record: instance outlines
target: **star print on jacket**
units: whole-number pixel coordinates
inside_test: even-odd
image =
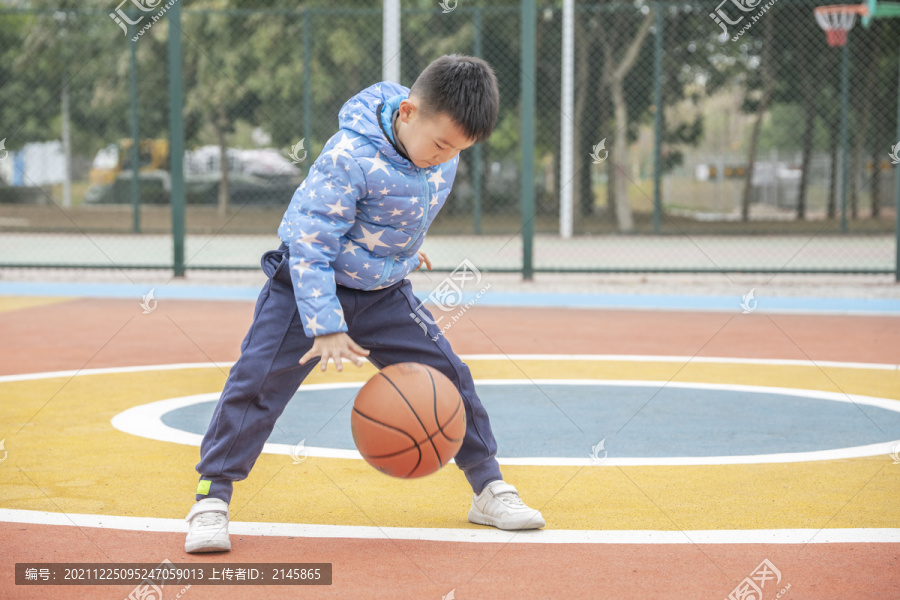
[[[400,155],[395,146],[391,118],[401,101],[409,96],[409,88],[390,82],[382,82],[367,88],[346,102],[339,113],[339,129],[327,142],[302,183],[295,191],[278,229],[278,235],[288,247],[290,274],[302,324],[308,337],[348,330],[342,309],[336,295],[336,285],[365,290],[382,289],[402,280],[420,264],[417,253],[433,220],[450,193],[458,165],[458,156],[445,163],[422,169]]]

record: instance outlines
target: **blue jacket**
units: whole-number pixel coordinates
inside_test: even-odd
[[[447,199],[456,174],[458,155],[448,162],[421,170],[401,155],[395,143],[391,120],[393,112],[408,95],[409,88],[390,82],[382,82],[367,88],[346,102],[339,113],[339,130],[328,141],[303,182],[295,192],[278,229],[278,235],[289,248],[289,262],[295,297],[306,334],[311,337],[348,330],[335,292],[336,284],[363,290],[380,289],[402,280],[420,264],[417,253],[434,218]]]

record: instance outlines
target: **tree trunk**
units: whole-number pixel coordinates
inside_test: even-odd
[[[607,183],[606,188],[607,196],[606,200],[609,220],[618,222],[616,207],[616,186],[614,185],[615,179],[615,164],[614,160],[607,160],[605,163],[607,178]]]
[[[876,94],[876,69],[872,68],[867,70],[860,101],[862,105],[862,113],[859,126],[856,130],[856,139],[854,157],[851,176],[851,205],[854,219],[856,218],[860,185],[859,176],[863,171],[866,152],[866,142],[871,126],[872,104]],[[871,36],[864,36],[868,40],[867,47],[872,51],[872,45]]]
[[[620,232],[630,232],[634,228],[632,214],[627,191],[628,179],[628,116],[624,90],[624,80],[636,61],[640,49],[649,32],[654,16],[654,10],[649,10],[618,64],[616,64],[613,53],[613,44],[608,38],[603,40],[604,54],[604,74],[603,81],[609,86],[614,106],[615,130],[612,143],[614,148],[610,153],[615,166],[609,165],[610,177],[608,185],[615,188],[615,198],[614,203],[618,227]]]
[[[69,79],[65,70],[63,70],[63,78],[61,100],[61,127],[62,147],[64,159],[63,200],[63,207],[70,208],[72,204],[72,159],[70,125],[70,106]]]
[[[858,218],[858,172],[859,166],[862,156],[862,131],[860,128],[857,133],[855,146],[850,154],[849,177],[849,187],[850,195],[849,199],[850,207],[850,217],[854,220]]]
[[[833,219],[836,215],[837,184],[839,176],[838,170],[839,150],[839,144],[835,143],[835,137],[838,137],[834,134],[837,129],[832,122],[830,139],[831,143],[830,177],[827,204],[827,219]]]
[[[801,177],[799,185],[797,207],[797,220],[804,220],[806,211],[806,201],[810,171],[811,160],[813,149],[813,142],[815,126],[815,106],[808,101],[804,101],[804,105],[806,114],[802,141]]]
[[[759,134],[764,116],[768,108],[775,85],[771,53],[773,22],[773,18],[765,18],[763,49],[761,59],[761,74],[763,83],[762,96],[759,103],[749,145],[747,170],[743,194],[741,215],[744,222],[749,221],[749,209],[752,192],[752,185]]]
[[[593,96],[590,100],[595,108],[591,113],[590,129],[592,133],[591,138],[593,142],[590,148],[585,148],[589,153],[593,152],[593,146],[607,138],[612,127],[609,102],[609,93],[603,78],[602,60],[594,61],[590,76],[594,91]],[[612,223],[616,220],[614,205],[611,200],[615,197],[607,190],[611,189],[609,176],[610,162],[607,157],[601,164],[593,167],[591,182],[590,214],[597,215],[603,214],[605,219]],[[593,186],[593,173],[605,173],[607,177],[605,188],[607,192],[601,196],[595,193]],[[594,44],[593,48],[600,50],[598,46]],[[594,58],[602,58],[601,55]]]
[[[770,86],[766,86],[763,92],[763,96],[759,105],[751,136],[748,153],[748,162],[742,200],[742,208],[741,215],[744,222],[749,221],[749,210],[752,193],[752,181],[755,168],[755,162],[759,135],[761,128],[762,122],[770,100],[772,91]]]
[[[596,44],[592,48],[598,53],[593,57],[591,76],[596,83],[593,87],[595,92],[594,96],[591,100],[597,111],[592,113],[593,119],[593,144],[606,140],[604,153],[605,159],[597,168],[599,173],[605,174],[606,180],[602,197],[598,197],[594,207],[594,214],[599,214],[602,209],[604,222],[613,223],[617,222],[615,198],[614,178],[612,174],[614,170],[614,161],[610,160],[608,155],[610,142],[609,135],[614,125],[610,109],[610,103],[609,88],[606,76],[608,65],[605,57],[606,45]],[[616,31],[614,22],[612,28],[607,28],[607,32],[600,32],[605,36],[612,35],[612,31]],[[594,151],[592,147],[584,149],[589,152]]]
[[[610,90],[614,105],[615,125],[616,134],[613,141],[613,148],[611,154],[613,163],[612,167],[613,183],[615,187],[615,207],[618,229],[622,232],[632,232],[634,228],[632,213],[629,202],[627,186],[630,180],[627,155],[628,143],[627,136],[628,120],[627,107],[624,96],[623,81],[619,78],[615,78],[611,81]]]
[[[804,221],[806,213],[807,197],[814,138],[816,118],[816,90],[812,75],[813,64],[808,60],[803,62],[804,71],[801,101],[803,105],[805,115],[804,126],[801,143],[802,147],[801,154],[801,176],[799,184],[796,219]]]
[[[871,205],[872,218],[877,219],[880,215],[880,165],[879,165],[881,150],[873,148],[871,158],[873,171],[870,181]],[[896,208],[900,211],[900,206]]]
[[[484,143],[481,152],[481,175],[479,183],[481,192],[481,234],[485,229],[485,216],[489,211],[487,210],[489,197],[488,186],[488,182],[490,178],[490,169],[491,161],[488,155],[489,150]]]
[[[212,119],[215,125],[220,154],[220,168],[221,176],[218,191],[218,217],[225,218],[228,210],[230,201],[229,186],[229,169],[227,157],[226,119],[225,108],[221,106],[218,109],[217,118]]]

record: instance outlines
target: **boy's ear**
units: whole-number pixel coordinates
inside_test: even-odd
[[[400,114],[400,118],[405,122],[407,122],[411,116],[417,112],[418,108],[416,104],[414,99],[407,98],[407,99],[402,100],[399,106]]]

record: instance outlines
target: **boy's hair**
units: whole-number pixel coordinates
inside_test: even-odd
[[[431,118],[442,113],[447,114],[462,131],[467,139],[482,142],[488,139],[496,124],[499,110],[499,91],[496,76],[488,63],[480,58],[464,55],[452,54],[440,57],[429,64],[420,74],[410,89],[410,96],[414,96],[420,101],[418,105],[424,118]]]

